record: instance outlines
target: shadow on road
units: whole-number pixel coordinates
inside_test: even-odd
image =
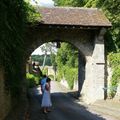
[[[36,88],[33,92],[32,90],[32,94],[30,94],[30,120],[106,120],[106,119],[99,115],[94,113],[91,113],[85,106],[81,105],[76,102],[77,99],[73,98],[74,96],[74,94],[72,93],[56,92],[51,94],[52,104],[53,102],[52,110],[53,111],[47,114],[46,115],[42,113],[40,105],[41,103],[41,96],[37,90]]]
[[[52,112],[51,112],[47,114],[43,114],[42,110],[41,109],[41,100],[42,98],[39,87],[35,87],[37,88],[30,89],[28,93],[28,98],[29,104],[28,106],[30,107],[26,107],[27,105],[26,103],[19,105],[21,107],[16,108],[13,112],[8,115],[5,120],[109,120],[113,120],[111,117],[110,119],[108,118],[106,119],[106,116],[104,116],[104,117],[92,111],[92,113],[87,107],[83,105],[78,103],[79,101],[80,103],[79,99],[76,99],[77,92],[63,92],[65,91],[60,92],[56,91],[56,92],[51,93],[52,104]],[[24,113],[27,113],[27,117],[26,118]]]

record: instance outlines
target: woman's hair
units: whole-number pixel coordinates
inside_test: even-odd
[[[50,82],[51,80],[52,79],[48,78],[47,77],[46,82]]]
[[[46,75],[42,75],[42,77],[45,77],[43,78],[48,77]]]

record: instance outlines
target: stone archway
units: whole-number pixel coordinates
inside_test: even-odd
[[[45,27],[40,29],[35,27],[35,30],[34,28],[30,29],[29,33],[34,33],[31,35],[29,34],[29,42],[25,44],[27,45],[26,49],[26,58],[28,58],[34,49],[43,44],[46,42],[53,42],[51,41],[59,42],[59,39],[64,40],[62,41],[68,42],[72,44],[81,51],[82,56],[84,56],[83,59],[85,57],[86,65],[84,65],[85,62],[80,62],[79,66],[79,70],[80,78],[79,76],[80,81],[79,83],[82,88],[82,90],[80,87],[80,90],[84,96],[85,100],[88,101],[88,100],[91,101],[98,99],[104,99],[104,92],[102,88],[104,88],[104,68],[105,64],[104,55],[104,42],[103,37],[101,41],[101,37],[99,32],[100,30],[98,29],[94,30],[90,29],[92,30],[85,29],[87,30],[75,29],[61,29],[63,30],[56,28],[49,28]],[[96,95],[98,95],[96,92],[98,88],[99,96],[93,97]],[[99,79],[96,77],[98,76],[100,72],[102,72]],[[84,82],[83,88],[81,85],[81,81],[85,81]],[[99,71],[97,72],[96,73],[96,68]],[[88,93],[91,91],[92,94]],[[58,40],[58,36],[60,36],[59,38]],[[98,56],[100,55],[100,57]],[[99,52],[99,55],[98,54]]]
[[[87,102],[92,102],[98,99],[104,99],[104,90],[103,90],[105,83],[105,63],[104,42],[104,35],[107,27],[111,26],[111,25],[107,19],[105,18],[103,14],[96,9],[88,9],[68,8],[43,8],[43,11],[41,11],[43,15],[43,21],[38,24],[34,26],[29,26],[28,31],[26,34],[27,38],[25,42],[26,42],[26,53],[25,55],[27,59],[34,49],[43,44],[47,42],[52,42],[54,41],[59,42],[59,40],[61,40],[72,44],[81,51],[82,55],[81,53],[80,55],[84,56],[85,60],[79,60],[82,61],[86,61],[84,62],[79,62],[79,87],[82,84],[82,88],[80,87],[79,90],[83,96],[83,99]],[[71,15],[71,9],[74,14],[78,14],[79,15],[74,18],[74,20],[67,23],[67,17],[64,18],[66,19],[57,19],[61,17],[61,15],[55,16],[56,17],[52,16],[56,14],[56,12],[61,11],[67,16]],[[86,22],[86,16],[83,15],[83,13],[87,14],[90,17],[98,14],[97,19],[97,21],[96,18],[89,18]],[[76,22],[78,16],[78,18],[84,17],[82,18],[82,22],[80,18],[80,22]],[[82,82],[80,81],[84,81],[84,83],[80,83]],[[104,20],[101,20],[101,16],[102,18]],[[81,14],[79,14],[80,11]]]

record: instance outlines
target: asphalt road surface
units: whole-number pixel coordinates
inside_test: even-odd
[[[44,115],[45,119],[46,120],[117,120],[110,117],[111,116],[103,115],[99,114],[93,111],[88,109],[87,106],[84,106],[78,103],[76,99],[72,98],[68,93],[69,93],[69,91],[60,85],[56,82],[52,82],[51,89],[51,91],[52,105],[53,103],[52,107],[52,111]],[[40,96],[39,94],[40,90],[38,87],[37,90],[33,90],[35,91],[33,92],[37,91],[36,92],[35,94]],[[40,118],[36,119],[34,120],[40,120]],[[38,97],[40,103],[40,97]],[[36,105],[37,107],[39,106],[37,105]],[[37,113],[36,116],[37,118]],[[35,119],[30,119],[33,120]]]
[[[46,114],[43,114],[43,112],[41,108],[41,92],[40,87],[37,87],[30,89],[28,98],[29,104],[27,108],[23,106],[19,107],[21,108],[16,109],[7,116],[5,120],[120,120],[120,116],[119,103],[115,104],[113,102],[111,103],[110,101],[106,103],[107,102],[101,101],[96,101],[96,103],[95,104],[91,104],[89,105],[76,99],[71,96],[71,91],[67,89],[58,83],[56,82],[52,82],[51,86],[51,90],[52,106],[52,111]]]
[[[53,93],[52,96],[53,106],[53,110],[52,112],[48,114],[48,119],[46,120],[105,120],[105,119],[88,111],[86,107],[83,106],[76,103],[67,96],[62,93]]]

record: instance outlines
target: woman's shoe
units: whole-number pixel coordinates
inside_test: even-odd
[[[49,113],[47,111],[43,111],[44,115],[45,114]]]

